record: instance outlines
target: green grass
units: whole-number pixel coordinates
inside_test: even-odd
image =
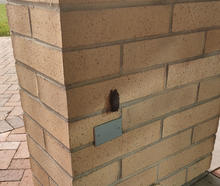
[[[4,4],[0,4],[0,36],[9,36],[10,34],[8,23],[8,21],[6,13],[6,8]]]

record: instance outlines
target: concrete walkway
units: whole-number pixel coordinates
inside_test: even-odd
[[[15,62],[13,56],[13,52],[11,44],[11,41],[9,37],[0,37],[0,186],[33,186],[31,170],[30,169],[29,154],[27,146],[26,137],[22,115],[23,112],[21,107],[18,84],[15,68]],[[212,162],[211,169],[212,170],[220,166],[220,127],[217,135],[215,149],[213,153],[213,158]],[[210,181],[210,177],[204,178],[202,183],[206,183],[207,179]],[[220,168],[219,171],[215,171],[215,174],[220,177]],[[211,184],[205,186],[216,186]],[[196,184],[195,186],[201,186]]]

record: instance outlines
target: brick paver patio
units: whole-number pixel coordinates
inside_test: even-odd
[[[33,186],[32,178],[32,174],[30,169],[29,154],[26,140],[26,136],[24,128],[24,124],[22,118],[22,110],[20,100],[18,83],[15,69],[15,65],[11,43],[10,37],[0,37],[0,186]],[[213,173],[220,178],[220,168]],[[215,159],[214,161],[219,161]]]
[[[27,146],[25,130],[24,129],[24,124],[22,118],[22,112],[21,106],[17,78],[16,74],[12,48],[11,41],[9,37],[1,37],[0,40],[0,186],[31,186],[33,185],[31,177],[32,177],[31,171],[30,169],[29,154]]]

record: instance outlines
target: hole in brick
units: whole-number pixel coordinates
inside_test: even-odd
[[[110,93],[109,97],[110,107],[110,111],[113,112],[114,112],[118,111],[119,107],[119,94],[117,90],[118,89],[113,89],[115,90],[111,90]]]

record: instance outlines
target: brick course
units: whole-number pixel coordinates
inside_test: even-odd
[[[128,0],[124,1],[100,0],[53,1],[43,0],[26,0],[21,3],[15,0],[7,5],[17,71],[20,86],[25,125],[28,136],[28,142],[35,185],[66,185],[84,186],[127,185],[159,184],[165,186],[173,184],[179,186],[191,180],[208,169],[214,142],[214,138],[220,113],[220,83],[219,79],[220,71],[220,47],[219,42],[220,2],[204,0],[203,2],[169,0],[165,2],[161,0]],[[99,146],[94,146],[94,127],[121,117],[123,134],[119,137]],[[120,107],[117,113],[109,113],[109,94],[112,89],[117,89],[120,96]]]

